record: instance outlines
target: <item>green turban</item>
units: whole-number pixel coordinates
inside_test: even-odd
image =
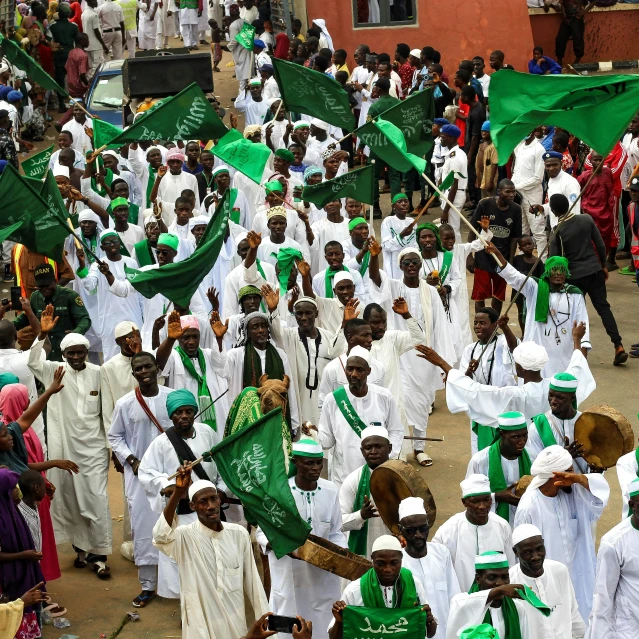
[[[286,149],[277,149],[277,150],[274,155],[292,164],[295,160],[294,154],[290,151]]]
[[[439,232],[439,228],[435,224],[428,222],[419,225],[416,230],[416,237],[418,240],[421,230],[428,229],[432,231],[436,238],[436,247],[437,251],[443,252],[444,249],[441,243]]]
[[[158,238],[157,244],[159,245],[161,244],[169,247],[176,251],[178,250],[179,244],[179,239],[176,235],[167,233],[162,233]]]
[[[121,206],[125,206],[129,209],[130,205],[126,198],[120,197],[117,198],[113,199],[111,202],[111,209],[114,210],[118,207]]]
[[[275,191],[279,192],[283,192],[283,187],[280,181],[276,180],[275,180],[265,183],[264,186],[265,190],[270,193]]]
[[[11,384],[16,384],[20,383],[19,378],[14,374],[10,372],[0,373],[0,390],[5,386]]]
[[[361,217],[356,217],[351,220],[348,225],[349,232],[354,230],[357,226],[364,224],[368,224],[365,218]]]
[[[279,269],[278,278],[280,286],[280,294],[281,296],[285,295],[287,290],[289,277],[292,270],[297,261],[303,260],[303,255],[299,250],[292,248],[281,248],[277,255],[277,265]]]
[[[557,271],[565,273],[566,278],[570,278],[569,263],[566,258],[559,256],[552,256],[546,260],[544,271],[538,282],[538,290],[535,311],[535,321],[545,323],[547,322],[549,310],[549,300],[550,290],[549,279],[552,272]]]
[[[169,417],[171,417],[176,410],[182,407],[189,406],[193,407],[197,411],[199,407],[198,403],[193,393],[186,389],[180,389],[174,391],[167,395],[166,400],[166,406]]]
[[[251,285],[247,285],[239,289],[238,294],[238,301],[242,302],[241,301],[244,297],[252,295],[257,295],[262,296],[261,291],[256,287]]]

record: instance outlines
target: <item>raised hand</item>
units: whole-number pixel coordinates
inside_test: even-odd
[[[230,113],[230,124],[231,128],[236,129],[237,129],[238,121],[237,115],[233,113]]]
[[[271,313],[277,309],[279,302],[279,291],[275,291],[268,283],[262,286],[261,289],[262,296],[267,305],[268,308]]]
[[[21,296],[19,299],[21,304],[22,309],[25,313],[33,310],[32,309],[29,299]]]
[[[94,134],[93,129],[87,126],[85,126],[84,129],[85,134],[90,138],[93,140],[94,136]]]
[[[372,257],[379,255],[382,251],[382,247],[376,240],[373,236],[368,239],[368,249]]]
[[[409,309],[408,305],[406,301],[403,297],[399,297],[394,300],[392,308],[395,313],[399,315],[404,315],[409,313]]]
[[[191,483],[191,469],[183,466],[179,466],[178,473],[175,479],[176,490],[182,492],[186,492]]]
[[[218,312],[219,310],[219,295],[215,287],[210,287],[207,291],[206,295],[212,307],[212,310]]]
[[[51,394],[56,394],[60,392],[64,387],[62,383],[65,373],[65,368],[61,366],[56,369],[54,373],[53,381],[49,387]]]
[[[158,167],[157,172],[157,177],[162,178],[165,176],[168,171],[168,166],[164,165],[162,165]]]
[[[482,216],[480,220],[480,225],[482,230],[486,231],[489,229],[490,225],[490,217],[488,216]]]
[[[299,274],[304,278],[310,276],[311,268],[309,264],[304,260],[301,260],[297,262],[297,266]]]
[[[260,245],[262,240],[261,233],[257,233],[254,231],[249,231],[247,235],[246,239],[251,249],[257,249]]]
[[[586,332],[586,326],[585,322],[581,322],[578,324],[576,320],[573,323],[572,335],[574,340],[581,342]]]
[[[498,319],[497,323],[499,328],[503,330],[508,324],[509,322],[509,318],[507,315],[503,315]]]
[[[168,338],[174,340],[179,339],[184,333],[186,329],[181,327],[181,317],[178,311],[174,310],[169,314],[168,319]]]
[[[356,298],[351,298],[347,303],[344,308],[344,312],[343,319],[344,323],[353,319],[357,318],[359,314],[357,310],[360,301]]]
[[[136,330],[133,337],[126,339],[127,346],[132,353],[138,353],[142,351],[142,343],[140,335]],[[164,325],[164,319],[162,316],[162,325]]]
[[[153,331],[158,331],[164,327],[166,323],[166,319],[164,315],[155,319],[153,326]]]
[[[53,330],[58,323],[59,317],[54,317],[54,308],[52,304],[48,304],[43,311],[40,319],[41,331],[42,334],[46,334]]]
[[[214,333],[217,338],[221,338],[225,335],[228,330],[228,324],[229,322],[228,317],[225,323],[222,323],[218,312],[212,312],[210,319],[210,326]]]
[[[106,276],[111,275],[110,269],[106,261],[102,261],[102,262],[98,264],[98,269],[102,275]]]

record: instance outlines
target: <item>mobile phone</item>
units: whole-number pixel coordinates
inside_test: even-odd
[[[281,616],[277,615],[271,615],[268,619],[268,629],[278,632],[292,634],[294,628],[295,626],[299,630],[301,629],[301,625],[298,619],[294,617]]]
[[[10,298],[12,310],[19,312],[22,310],[22,305],[20,301],[20,298],[22,294],[21,287],[17,286],[11,286],[10,289]]]

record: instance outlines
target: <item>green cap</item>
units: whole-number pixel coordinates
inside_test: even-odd
[[[129,209],[130,205],[126,198],[120,197],[117,198],[113,199],[111,202],[111,209],[113,210],[118,207],[121,206],[125,206]]]
[[[272,180],[264,184],[264,187],[267,192],[275,192],[273,191],[283,192],[283,187],[280,181],[276,180]]]
[[[167,233],[163,233],[159,235],[157,243],[159,245],[161,244],[169,247],[176,251],[178,250],[179,244],[179,239],[176,235]]]
[[[398,201],[402,199],[404,199],[408,200],[407,196],[403,193],[399,193],[393,197],[391,203],[394,204]]]
[[[514,411],[503,413],[498,416],[498,423],[499,429],[503,430],[512,431],[527,428],[526,419],[522,412]]]
[[[482,570],[500,568],[509,568],[508,558],[503,553],[495,551],[488,551],[475,556],[475,570]]]
[[[368,224],[365,218],[361,217],[358,217],[351,219],[348,225],[349,232],[353,230],[358,226],[364,224]]]
[[[185,406],[190,406],[197,410],[198,408],[198,403],[193,393],[186,389],[180,389],[174,391],[167,395],[166,400],[166,410],[170,418],[176,410]]]
[[[314,440],[310,439],[304,439],[294,442],[292,446],[292,453],[293,457],[298,456],[316,458],[323,458],[323,453],[322,446]]]
[[[286,149],[280,149],[277,149],[274,155],[290,163],[293,163],[295,159],[294,154],[290,151]]]

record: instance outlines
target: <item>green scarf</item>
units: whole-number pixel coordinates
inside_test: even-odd
[[[332,392],[337,405],[341,413],[355,433],[361,438],[361,433],[367,426],[367,424],[363,422],[354,409],[348,397],[345,386],[341,386],[336,390]]]
[[[205,372],[206,370],[206,364],[202,350],[199,347],[197,353],[198,361],[202,375],[198,374],[191,359],[179,345],[175,349],[179,356],[188,374],[197,381],[198,387],[198,403],[201,414],[201,421],[217,431],[215,408],[212,404],[212,398],[206,380]]]
[[[508,597],[502,598],[502,605],[501,607],[504,620],[505,636],[501,639],[522,639],[519,615],[514,601]],[[489,607],[484,616],[483,623],[493,626],[491,613]],[[469,591],[469,595],[480,590],[476,580]]]
[[[444,251],[443,256],[442,267],[439,275],[442,286],[443,285],[450,271],[452,263],[453,257],[453,251]]]
[[[348,546],[349,550],[354,553],[365,557],[367,553],[368,520],[364,520],[363,526],[358,530],[351,530],[349,535]],[[360,511],[364,504],[364,498],[370,495],[370,482],[371,472],[368,464],[364,464],[358,485],[358,487],[353,506],[353,512]]]
[[[129,211],[127,220],[129,224],[133,224],[137,226],[139,217],[139,206],[129,201]],[[112,204],[108,204],[107,211],[113,220]]]
[[[303,260],[303,254],[298,250],[291,247],[285,247],[280,249],[277,253],[274,252],[270,254],[276,257],[279,270],[278,279],[280,287],[280,296],[284,296],[288,289],[288,280],[294,265],[298,261]]]
[[[91,178],[91,186],[92,190],[102,197],[107,197],[107,193],[106,189],[101,187],[97,182],[93,175]],[[110,188],[113,181],[113,174],[111,170],[107,168],[105,176],[105,184]]]
[[[488,454],[488,474],[491,491],[495,493],[500,492],[506,489],[507,485],[501,463],[500,438],[490,446]],[[518,460],[520,477],[526,475],[530,475],[531,461],[528,452],[524,449]],[[509,504],[500,501],[496,508],[496,514],[500,516],[508,522],[509,520]]]
[[[93,237],[89,238],[83,235],[82,236],[83,241],[87,244],[93,253],[97,253],[97,248],[98,244],[97,233]],[[92,264],[96,259],[88,252],[84,251],[85,253],[85,259],[87,264]]]
[[[370,261],[371,254],[370,256],[370,251],[366,251],[363,258],[359,268],[359,273],[363,278],[365,274],[368,270]]]
[[[349,269],[345,266],[343,264],[341,269],[336,271],[331,270],[329,266],[325,271],[325,293],[324,297],[332,299],[334,297],[333,284],[333,280],[335,276],[338,272],[347,271],[348,273]]]
[[[146,208],[152,207],[153,203],[151,200],[151,194],[155,182],[157,171],[151,167],[150,163],[148,166],[148,175],[149,173],[146,192]]]
[[[548,318],[550,289],[549,279],[551,271],[557,269],[565,271],[567,280],[571,276],[568,267],[568,259],[558,256],[552,256],[546,260],[543,275],[539,278],[532,278],[537,281],[538,287],[535,311],[535,322],[546,323]],[[581,290],[576,287],[569,285],[565,285],[563,290],[568,294],[582,294]]]
[[[261,360],[250,340],[245,346],[245,353],[243,371],[243,388],[250,387],[259,387],[259,381],[262,374],[267,374],[270,379],[277,379],[282,380],[284,376],[284,368],[282,360],[278,352],[271,342],[267,342],[265,364],[266,370],[262,372]]]
[[[539,435],[545,448],[557,444],[555,436],[551,426],[545,414],[540,414],[531,418],[536,427]]]
[[[497,433],[497,429],[489,426],[482,425],[472,420],[471,426],[471,430],[476,434],[477,438],[478,451],[488,448],[495,440]]]
[[[405,568],[401,568],[400,573],[393,590],[393,608],[413,608],[419,604],[414,578],[411,571]],[[372,567],[360,578],[360,588],[364,606],[370,608],[386,608],[381,588],[376,573]]]
[[[230,216],[230,220],[237,224],[241,223],[240,222],[240,211],[233,208],[237,198],[238,193],[238,189],[234,188],[230,188],[230,199],[229,206],[231,210]]]
[[[148,239],[144,239],[134,245],[134,249],[136,258],[140,267],[145,266],[151,265],[155,263],[155,258],[150,245]]]

